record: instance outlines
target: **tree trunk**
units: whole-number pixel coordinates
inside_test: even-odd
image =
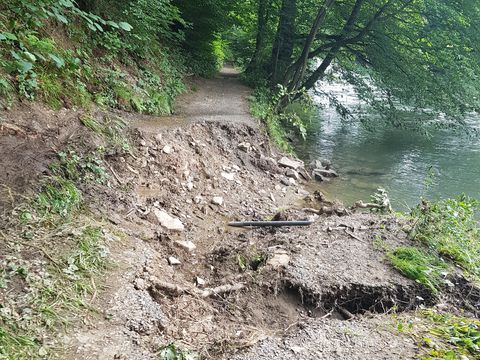
[[[275,86],[291,62],[291,58],[293,53],[295,37],[296,0],[283,0],[280,15],[279,23],[272,51],[272,55],[271,82],[273,86]]]
[[[267,9],[270,2],[269,0],[259,0],[258,6],[257,19],[257,25],[256,44],[254,53],[250,62],[248,66],[248,70],[250,71],[258,69],[260,64],[260,53],[263,48],[264,41],[265,37],[266,25],[267,25],[268,17]]]
[[[353,31],[361,9],[365,0],[356,0],[355,4],[347,21],[345,25],[342,30],[341,34],[338,39],[332,47],[321,63],[318,67],[303,84],[302,88],[303,87],[308,90],[314,87],[317,81],[323,78],[327,69],[335,58],[340,49],[345,45],[345,41],[350,33]]]
[[[295,72],[289,86],[289,90],[292,91],[298,90],[301,82],[302,81],[307,67],[310,49],[316,37],[319,30],[325,19],[328,8],[336,1],[334,0],[325,0],[323,4],[319,9],[318,13],[303,47],[302,53],[299,59],[292,67]],[[285,83],[290,79],[285,79],[284,82]]]

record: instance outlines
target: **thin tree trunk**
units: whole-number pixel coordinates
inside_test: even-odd
[[[316,37],[319,30],[325,19],[327,11],[332,5],[336,0],[326,0],[323,4],[319,9],[318,13],[303,47],[302,53],[299,59],[296,63],[296,68],[294,73],[293,78],[290,83],[289,90],[294,91],[298,89],[301,82],[304,76],[307,67],[308,61],[308,56],[312,45]]]
[[[258,69],[260,61],[260,52],[263,48],[264,41],[265,37],[265,32],[268,19],[267,9],[270,2],[269,0],[259,0],[258,6],[257,19],[257,25],[256,44],[254,53],[250,62],[248,66],[249,70]]]
[[[342,47],[349,34],[352,32],[361,10],[363,4],[366,0],[356,0],[355,4],[349,17],[343,29],[339,38],[330,50],[319,66],[302,85],[306,90],[313,88],[316,82],[324,76],[326,71],[332,62],[335,58],[338,52]]]
[[[296,0],[283,0],[280,15],[279,23],[272,51],[272,56],[271,81],[272,85],[276,85],[278,83],[280,76],[285,70],[290,63],[293,52],[294,45],[296,8]]]

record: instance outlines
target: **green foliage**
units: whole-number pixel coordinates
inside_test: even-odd
[[[431,338],[426,336],[422,339],[425,345],[434,349],[429,350],[428,355],[421,358],[425,360],[432,360],[443,359],[460,360],[471,356],[474,359],[480,358],[480,321],[473,319],[463,318],[447,314],[440,314],[432,310],[426,310],[421,314],[427,319],[432,322],[429,332],[431,337],[433,336],[441,341],[441,345],[437,344],[433,347],[433,342]]]
[[[53,215],[59,215],[62,217],[66,217],[79,207],[82,196],[80,192],[73,181],[57,176],[51,176],[46,180],[42,190],[37,196],[33,204],[33,206],[40,216],[45,217]]]
[[[84,115],[80,117],[80,122],[89,129],[105,138],[115,151],[122,153],[130,152],[130,146],[129,141],[124,131],[126,124],[120,117],[111,117],[107,116],[102,120],[96,119],[89,115]],[[100,166],[102,162],[94,161]],[[97,168],[96,173],[100,172]]]
[[[77,182],[79,181],[84,183],[93,182],[101,184],[106,184],[109,177],[103,164],[103,162],[98,152],[93,152],[84,156],[80,156],[73,150],[58,152],[59,162],[52,164],[51,168],[54,175],[73,181]]]
[[[190,353],[191,352],[183,351],[181,350],[172,343],[160,349],[159,355],[159,359],[162,360],[193,360],[197,358],[195,355]]]
[[[394,267],[398,269],[403,275],[424,285],[434,293],[438,292],[444,284],[443,277],[447,273],[448,265],[437,257],[415,247],[399,247],[386,255]]]
[[[410,233],[411,238],[420,242],[425,245],[432,251],[442,257],[450,259],[460,266],[470,274],[476,277],[480,277],[480,228],[478,224],[478,213],[479,205],[478,201],[463,195],[455,199],[449,199],[431,203],[426,201],[411,212],[414,227]]]

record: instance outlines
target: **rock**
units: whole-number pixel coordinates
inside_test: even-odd
[[[147,289],[148,286],[145,280],[141,278],[136,278],[134,284],[135,289],[139,290],[143,290]]]
[[[184,226],[182,222],[177,218],[170,215],[166,212],[162,210],[155,208],[153,208],[153,212],[159,224],[169,230],[174,231],[180,232],[184,230]]]
[[[312,178],[308,172],[303,168],[301,168],[297,169],[297,170],[299,174],[304,180],[309,181],[312,179]]]
[[[250,151],[251,147],[251,144],[247,142],[243,142],[237,145],[238,149],[239,149],[246,152]]]
[[[328,178],[334,177],[338,177],[339,175],[333,170],[319,169],[315,169],[314,172],[315,174],[319,173],[318,174],[324,177],[330,177]]]
[[[196,245],[192,242],[190,241],[185,241],[177,240],[179,241],[175,241],[175,245],[176,245],[190,252],[194,251],[196,249]]]
[[[267,261],[267,265],[270,265],[272,268],[277,269],[288,266],[288,265],[290,261],[290,257],[286,251],[284,250],[276,250],[274,254],[272,258],[271,258]]]
[[[175,150],[169,145],[165,145],[162,150],[165,154],[170,154]]]
[[[168,263],[172,266],[179,265],[181,264],[180,260],[179,260],[176,258],[172,256],[168,258]]]
[[[309,167],[312,169],[323,169],[323,166],[321,160],[314,160],[309,163]]]
[[[233,181],[234,180],[234,176],[236,176],[232,173],[223,172],[222,171],[221,176],[224,178],[230,181]]]
[[[315,179],[316,180],[320,182],[328,181],[328,179],[317,172],[313,172],[313,175]]]
[[[197,287],[204,287],[206,285],[206,281],[203,279],[199,277],[196,277],[195,282]]]
[[[278,165],[285,167],[292,168],[290,169],[296,170],[299,168],[305,167],[303,162],[304,161],[291,159],[287,157],[283,157],[278,161]]]
[[[194,200],[195,204],[199,204],[203,201],[203,197],[199,195],[197,196],[195,196]]]
[[[145,140],[142,139],[139,141],[140,145],[145,147],[147,144]]]
[[[159,133],[155,135],[155,139],[157,143],[160,143],[162,140],[162,135],[163,134]]]
[[[286,186],[290,186],[290,178],[285,177],[281,177],[280,181],[281,183],[282,184]]]
[[[187,185],[187,187],[188,191],[192,191],[194,187],[193,183],[192,182],[188,182]]]
[[[286,170],[285,175],[290,178],[292,178],[296,180],[299,180],[300,178],[300,176],[298,172],[290,168]]]
[[[216,205],[221,206],[223,205],[224,201],[223,197],[219,196],[214,196],[216,197],[213,197],[211,202]]]

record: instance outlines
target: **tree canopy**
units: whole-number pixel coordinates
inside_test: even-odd
[[[478,47],[480,4],[473,0],[343,0],[326,0],[318,2],[307,0],[257,0],[241,6],[239,12],[245,13],[245,7],[249,7],[250,16],[236,15],[237,26],[232,32],[231,39],[234,49],[242,49],[237,54],[252,79],[258,79],[260,73],[273,89],[278,83],[292,91],[315,88],[321,92],[318,82],[326,79],[332,72],[354,86],[362,99],[381,111],[383,115],[393,115],[398,110],[420,110],[433,114],[441,113],[452,119],[460,119],[464,114],[479,110],[480,70],[480,59]]]

